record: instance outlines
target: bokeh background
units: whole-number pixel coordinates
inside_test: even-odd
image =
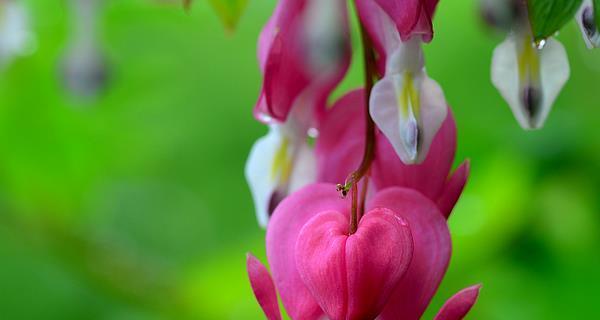
[[[256,224],[251,199],[242,171],[251,144],[267,130],[250,115],[261,82],[255,55],[257,34],[274,6],[274,0],[251,0],[234,34],[225,30],[207,1],[196,1],[188,15],[176,4],[146,0],[107,0],[102,15],[102,43],[112,72],[107,90],[96,99],[79,99],[63,89],[58,70],[69,33],[67,1],[25,1],[37,40],[31,54],[15,60],[0,73],[0,319],[263,319],[250,289],[245,271],[245,253],[251,251],[264,261],[264,233]],[[435,21],[436,38],[426,49],[428,73],[442,85],[460,128],[457,162],[470,157],[472,165],[471,179],[450,221],[455,250],[449,271],[425,318],[431,318],[444,300],[463,287],[479,282],[484,286],[470,319],[592,319],[600,317],[600,153],[600,52],[587,51],[573,21],[559,35],[569,54],[573,73],[542,132],[523,132],[490,82],[491,51],[503,38],[484,27],[477,14],[477,2],[473,1],[441,1]],[[356,54],[351,72],[335,96],[361,84],[361,58]],[[355,26],[353,43],[360,45]]]

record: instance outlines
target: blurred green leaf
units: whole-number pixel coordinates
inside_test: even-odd
[[[216,11],[218,15],[228,31],[233,31],[237,25],[241,16],[247,5],[248,0],[209,0],[209,2]]]
[[[593,0],[593,6],[595,13],[595,17],[596,25],[600,20],[600,0]]]
[[[572,18],[582,2],[582,0],[529,0],[528,3],[529,16],[532,29],[535,40],[542,40],[552,35],[558,31]]]

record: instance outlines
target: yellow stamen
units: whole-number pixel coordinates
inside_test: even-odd
[[[419,93],[415,85],[413,76],[411,72],[404,72],[403,77],[403,86],[399,96],[398,97],[398,106],[402,115],[404,118],[408,117],[410,109],[411,110],[415,118],[419,118],[420,108],[420,100]]]
[[[270,175],[270,179],[273,181],[279,179],[279,183],[283,184],[287,183],[289,179],[291,174],[292,164],[292,159],[290,155],[289,150],[290,144],[288,138],[283,137],[280,146],[275,155]]]
[[[519,78],[522,83],[531,83],[529,82],[537,83],[539,79],[540,68],[539,53],[530,40],[528,36],[524,38],[523,48],[518,58]]]

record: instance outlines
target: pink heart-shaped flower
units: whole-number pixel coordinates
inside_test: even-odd
[[[380,313],[393,290],[404,274],[412,260],[413,244],[410,228],[405,220],[391,210],[384,208],[374,208],[361,219],[356,233],[349,235],[349,215],[334,211],[326,211],[318,214],[305,224],[300,233],[296,244],[295,257],[298,271],[303,281],[317,302],[328,316],[333,320],[373,319]]]

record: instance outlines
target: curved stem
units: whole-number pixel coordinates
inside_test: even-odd
[[[365,108],[366,132],[365,147],[362,161],[358,169],[351,173],[344,185],[338,185],[338,191],[341,191],[342,195],[346,196],[349,191],[351,191],[352,203],[350,227],[349,233],[354,235],[358,226],[358,222],[364,211],[364,200],[366,195],[367,181],[365,181],[361,195],[360,204],[358,204],[358,184],[363,177],[367,176],[372,162],[374,158],[375,150],[375,124],[369,113],[369,103],[371,91],[374,84],[374,80],[377,75],[375,61],[375,54],[372,42],[367,32],[362,24],[360,24],[361,36],[362,37],[364,61],[365,75]]]

